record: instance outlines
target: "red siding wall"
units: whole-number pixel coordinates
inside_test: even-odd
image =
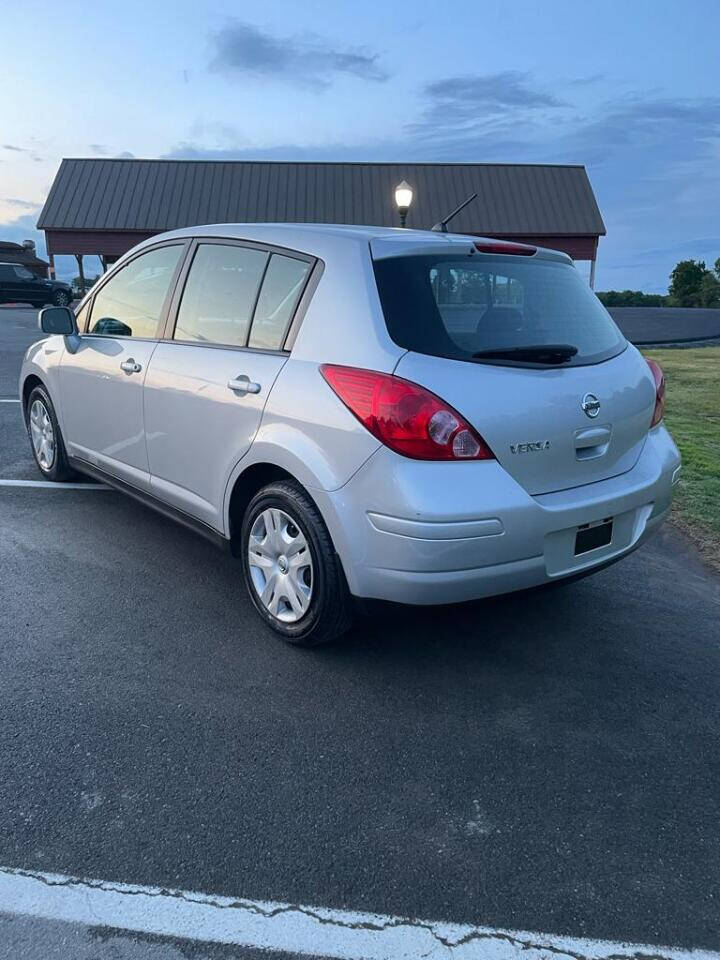
[[[113,257],[118,257],[137,244],[153,235],[153,233],[132,231],[99,231],[67,230],[46,230],[46,236],[47,246],[49,255],[79,254],[84,255],[103,255]]]
[[[493,234],[493,238],[515,241],[559,250],[566,253],[575,260],[593,260],[596,256],[598,241],[598,236],[540,236],[518,235],[501,235]]]

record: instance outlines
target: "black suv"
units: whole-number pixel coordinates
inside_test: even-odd
[[[39,307],[49,304],[61,306],[69,305],[73,298],[73,291],[69,284],[59,281],[49,280],[35,275],[28,268],[23,265],[15,263],[0,262],[0,303],[17,302],[24,302]]]

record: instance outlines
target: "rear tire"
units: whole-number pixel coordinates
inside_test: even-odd
[[[351,627],[353,609],[343,570],[326,526],[316,506],[301,486],[293,481],[279,481],[270,484],[258,492],[247,507],[241,529],[241,553],[245,583],[254,607],[264,622],[287,642],[297,646],[312,647],[332,642]]]
[[[25,411],[25,418],[32,450],[36,464],[45,479],[56,482],[63,482],[73,479],[75,474],[69,465],[62,435],[53,404],[44,386],[38,385],[30,392]]]
[[[64,290],[59,290],[54,293],[52,299],[52,303],[56,306],[69,306],[71,301],[70,297]]]

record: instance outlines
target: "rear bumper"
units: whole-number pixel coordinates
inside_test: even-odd
[[[634,550],[662,523],[670,509],[674,476],[680,463],[679,452],[663,425],[649,433],[642,453],[633,469],[619,476],[556,493],[533,497],[526,493],[497,462],[429,463],[401,458],[385,448],[378,450],[342,489],[330,492],[313,490],[342,561],[351,592],[356,596],[416,604],[434,604],[458,602],[527,588],[600,567]],[[576,527],[613,516],[612,543],[580,556],[574,556]]]

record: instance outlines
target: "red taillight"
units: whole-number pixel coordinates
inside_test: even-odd
[[[497,241],[499,242],[476,242],[474,245],[478,252],[496,254],[505,254],[525,256],[532,256],[537,252],[537,248],[534,246],[509,242]]]
[[[664,374],[658,363],[653,360],[645,358],[654,378],[656,393],[656,401],[650,428],[652,428],[659,424],[663,419],[665,407],[665,395],[666,391]]]
[[[325,364],[321,366],[321,373],[335,393],[364,426],[385,445],[404,456],[424,460],[477,460],[494,459],[493,454],[482,439],[460,414],[434,394],[415,383],[384,373],[351,367]]]

